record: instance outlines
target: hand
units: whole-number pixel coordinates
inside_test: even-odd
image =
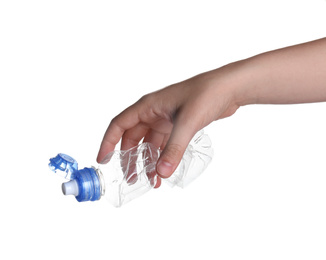
[[[230,116],[237,110],[239,106],[236,102],[236,84],[231,85],[233,81],[225,75],[235,73],[230,73],[232,65],[220,69],[201,74],[185,81],[170,86],[153,93],[144,96],[137,102],[125,110],[111,121],[103,139],[98,156],[97,161],[101,162],[105,155],[114,150],[115,146],[121,138],[121,150],[126,150],[137,145],[143,138],[143,142],[149,142],[163,150],[157,164],[156,170],[159,177],[167,178],[173,173],[181,160],[184,152],[195,133],[215,120]],[[159,178],[155,187],[159,187],[161,182]]]
[[[204,73],[182,82],[147,95],[143,97],[112,120],[104,136],[98,156],[97,161],[100,162],[106,154],[112,151],[122,137],[121,149],[125,150],[137,145],[144,137],[143,142],[150,142],[163,150],[157,164],[156,170],[158,175],[163,178],[169,178],[178,165],[188,144],[196,132],[215,120],[230,116],[242,105],[253,104],[285,104],[315,102],[321,102],[326,101],[326,90],[325,86],[326,78],[326,38],[281,49],[261,54],[245,60],[236,62],[212,71]],[[160,178],[155,186],[160,186]]]

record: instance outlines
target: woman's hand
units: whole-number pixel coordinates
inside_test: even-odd
[[[215,120],[230,116],[242,105],[253,104],[288,104],[326,101],[326,38],[281,49],[261,54],[245,60],[236,62],[212,71],[204,73],[182,82],[147,95],[113,119],[106,132],[101,145],[97,160],[100,162],[106,154],[112,151],[122,137],[121,149],[126,150],[136,145],[144,138],[143,142],[150,142],[163,150],[157,164],[156,171],[160,177],[167,178],[172,174],[178,165],[188,144],[195,133]],[[156,186],[160,185],[160,179]]]
[[[160,177],[165,178],[171,176],[181,160],[184,152],[195,133],[215,120],[230,116],[238,109],[239,105],[236,100],[237,94],[237,90],[235,82],[235,73],[230,73],[232,67],[237,65],[231,65],[219,69],[201,74],[185,81],[170,86],[153,93],[144,96],[137,102],[122,112],[112,120],[104,136],[98,156],[97,161],[101,162],[104,156],[108,153],[114,150],[115,146],[121,138],[121,150],[126,150],[137,145],[143,138],[143,142],[149,142],[163,150],[157,164],[156,170]],[[157,183],[156,187],[160,186],[160,178]],[[234,78],[228,77],[233,74]]]

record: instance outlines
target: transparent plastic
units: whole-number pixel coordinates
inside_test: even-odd
[[[101,176],[102,195],[113,205],[118,207],[136,198],[145,193],[154,187],[157,181],[156,168],[156,163],[160,155],[161,151],[149,143],[143,143],[126,151],[115,151],[108,154],[101,163],[97,171],[98,175]],[[172,187],[176,185],[182,188],[186,186],[199,176],[206,168],[213,156],[213,151],[210,139],[203,131],[198,132],[188,146],[178,167],[171,177],[164,180]]]
[[[156,164],[162,150],[160,150],[150,143],[145,142],[125,151],[121,150],[117,150],[107,154],[97,168],[93,167],[90,168],[78,169],[77,161],[71,157],[62,153],[50,159],[49,167],[52,171],[71,181],[62,184],[62,190],[65,195],[74,195],[79,202],[84,201],[94,201],[98,200],[102,197],[106,198],[113,206],[118,207],[138,197],[153,188],[157,184]],[[175,185],[183,188],[195,179],[204,171],[211,160],[213,155],[213,151],[210,139],[203,131],[197,133],[188,146],[178,167],[171,177],[163,180],[173,187]]]

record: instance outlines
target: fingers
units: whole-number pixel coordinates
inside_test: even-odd
[[[163,141],[160,147],[161,150],[164,150],[168,141],[170,137],[170,134],[166,134],[164,137]]]
[[[165,147],[166,141],[167,143],[166,135],[158,132],[152,129],[148,131],[148,132],[144,138],[143,142],[148,142],[152,144],[157,148],[163,149],[163,144]],[[149,179],[151,179],[151,175],[156,175],[156,183],[154,187],[155,188],[159,188],[161,185],[161,179],[158,175],[155,169],[153,172],[148,174],[149,175]]]
[[[152,144],[157,148],[159,149],[162,145],[165,137],[165,135],[156,131],[152,129],[150,129],[147,133],[145,137],[144,138],[143,142],[148,142]]]
[[[147,132],[149,128],[142,124],[137,124],[136,126],[132,128],[125,131],[122,137],[121,146],[121,150],[124,151],[131,149],[128,153],[122,153],[120,157],[120,160],[121,166],[128,184],[132,184],[136,183],[138,179],[137,170],[137,166],[136,166],[138,154],[137,153],[137,147],[136,147],[139,143],[139,142]]]
[[[127,152],[121,152],[120,155],[120,164],[122,171],[124,175],[124,178],[129,185],[135,184],[137,182],[138,178],[137,169],[136,165],[138,157],[138,151],[137,147],[133,147],[135,148],[131,149]]]
[[[165,178],[170,177],[177,167],[180,162],[187,147],[192,138],[199,128],[195,121],[188,119],[191,117],[182,116],[182,117],[177,118],[170,137],[159,159],[157,164],[156,169],[160,177]]]
[[[161,179],[158,175],[157,177],[157,181],[154,187],[155,188],[159,188],[161,185]]]
[[[122,137],[121,146],[121,150],[127,150],[133,147],[138,145],[142,138],[146,135],[149,130],[148,126],[146,126],[143,124],[140,123],[136,125],[136,126],[125,131]]]
[[[97,162],[100,163],[106,155],[114,150],[115,146],[120,140],[126,130],[131,128],[135,126],[139,123],[138,110],[134,107],[136,105],[134,105],[130,107],[129,107],[115,118],[112,120],[103,138],[97,158]]]

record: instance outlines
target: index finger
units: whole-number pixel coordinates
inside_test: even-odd
[[[103,138],[97,158],[97,162],[100,163],[107,154],[113,151],[116,145],[120,140],[125,131],[135,126],[140,122],[137,110],[134,105],[125,110],[113,119],[107,129]]]

